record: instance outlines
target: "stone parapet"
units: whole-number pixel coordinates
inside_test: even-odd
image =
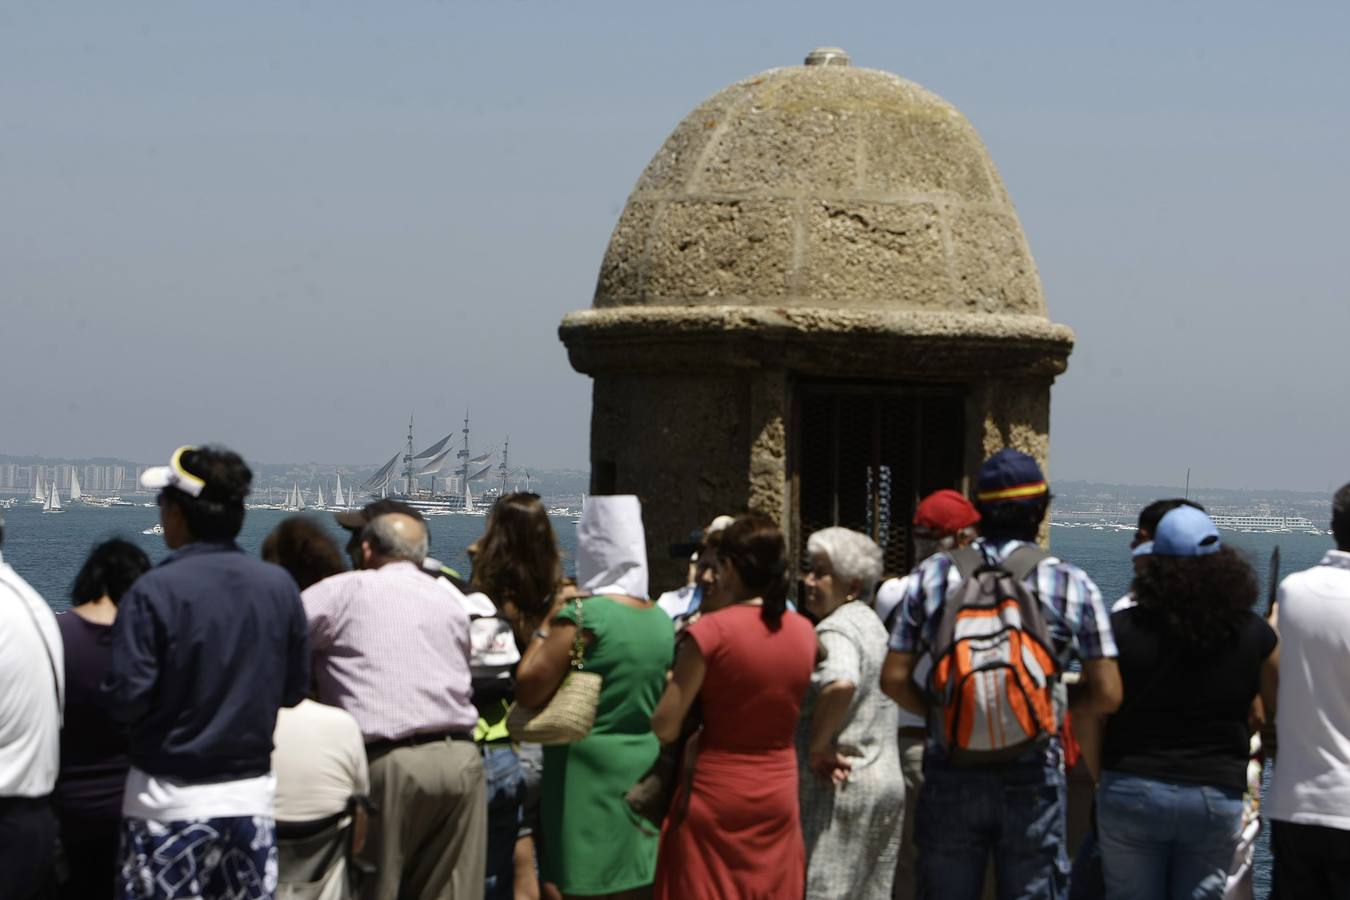
[[[692,364],[701,370],[765,367],[824,377],[968,379],[994,374],[1022,377],[1053,377],[1064,371],[1075,339],[1071,328],[1036,316],[985,314],[933,313],[899,309],[840,309],[725,306],[651,306],[584,310],[567,314],[558,330],[575,370],[590,374],[607,371],[662,372]]]

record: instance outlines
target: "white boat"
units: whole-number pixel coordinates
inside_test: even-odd
[[[142,535],[164,535],[164,530],[162,523],[157,523],[150,527],[142,530]]]
[[[317,510],[326,510],[327,506],[322,488],[321,482],[317,487],[317,502],[310,508]]]
[[[50,484],[50,488],[47,493],[43,508],[43,513],[59,513],[63,512],[59,495],[54,481]]]
[[[340,473],[336,477],[336,482],[333,499],[333,509],[342,509],[348,507],[348,502],[344,497],[342,489]]]
[[[82,494],[76,471],[72,465],[71,470],[70,492],[69,501],[73,503],[82,499]]]
[[[46,495],[43,483],[40,479],[35,482],[33,495],[28,502],[45,506],[46,500]]]

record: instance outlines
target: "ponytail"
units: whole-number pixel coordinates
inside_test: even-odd
[[[771,632],[778,629],[786,609],[790,583],[788,578],[785,543],[781,532],[771,519],[759,514],[747,514],[739,517],[723,531],[718,548],[718,555],[732,564],[746,587],[762,599],[761,617]]]

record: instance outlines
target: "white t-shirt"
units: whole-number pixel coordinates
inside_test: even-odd
[[[1263,810],[1273,819],[1350,831],[1350,553],[1330,550],[1317,567],[1290,575],[1280,585],[1277,598],[1280,645],[1280,676],[1276,717],[1278,749],[1270,793]]]
[[[190,782],[168,777],[152,776],[133,766],[129,771],[123,797],[122,813],[124,817],[162,822],[169,822],[199,819],[248,817],[272,818],[276,779],[271,773],[248,778],[207,782]]]
[[[57,696],[64,697],[64,665],[63,646],[53,612],[36,592],[0,557],[0,797],[42,797],[51,793],[59,770],[59,734],[62,710]]]
[[[915,574],[911,573],[905,576],[887,579],[875,591],[874,609],[884,624],[891,626],[891,631],[900,613],[896,610]],[[926,727],[925,718],[897,705],[898,713],[898,728]],[[912,677],[915,683],[922,685],[931,666],[931,658],[925,653],[916,663]]]
[[[276,779],[275,818],[279,821],[303,822],[328,817],[344,810],[350,797],[369,795],[368,763],[362,735],[355,719],[344,710],[306,699],[294,708],[281,708],[275,729],[272,769]]]

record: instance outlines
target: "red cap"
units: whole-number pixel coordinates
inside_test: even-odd
[[[919,527],[943,534],[953,533],[977,523],[981,517],[979,513],[965,497],[955,490],[943,489],[930,494],[919,503],[915,511],[914,524]]]

